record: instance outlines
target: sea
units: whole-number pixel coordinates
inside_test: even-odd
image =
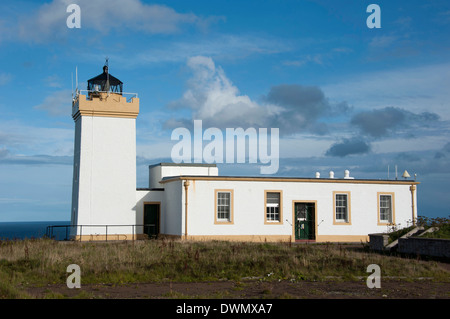
[[[24,222],[0,222],[0,240],[16,240],[43,238],[46,234],[47,226],[55,226],[70,225],[70,221],[26,221]],[[60,240],[64,240],[66,237],[66,227],[53,227],[53,238]]]

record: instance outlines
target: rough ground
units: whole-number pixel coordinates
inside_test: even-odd
[[[146,283],[122,285],[83,285],[78,289],[70,289],[65,285],[50,285],[46,287],[39,287],[27,288],[28,293],[38,298],[56,298],[60,297],[67,298],[93,298],[110,299],[179,298],[187,299],[194,298],[257,299],[264,298],[281,299],[295,299],[299,298],[314,299],[424,299],[450,299],[450,283],[432,282],[426,279],[413,282],[392,279],[381,281],[381,288],[375,288],[371,289],[367,287],[365,280],[342,282],[316,282],[302,281],[298,282],[280,281],[269,281],[251,280],[238,282],[230,281],[187,283]]]

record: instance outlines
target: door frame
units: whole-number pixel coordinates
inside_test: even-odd
[[[144,202],[143,205],[143,216],[142,223],[145,224],[145,205],[157,205],[158,207],[158,211],[157,215],[158,221],[156,237],[157,236],[161,234],[161,202],[157,201],[151,201],[149,202]],[[143,229],[143,234],[145,234],[145,232]]]
[[[318,236],[317,231],[318,230],[317,215],[318,208],[317,204],[317,200],[293,200],[292,203],[292,234],[294,241],[305,241],[314,242],[316,241]],[[307,203],[314,204],[314,222],[313,226],[314,232],[314,239],[305,239],[299,240],[295,239],[295,227],[296,223],[295,214],[295,204],[297,203]]]

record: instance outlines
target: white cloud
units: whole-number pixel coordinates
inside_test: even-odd
[[[323,59],[323,55],[319,54],[314,54],[310,55],[307,55],[295,60],[288,60],[283,62],[283,65],[290,66],[300,67],[310,63],[313,63],[318,65],[322,65],[324,64]]]
[[[202,37],[203,36],[178,39],[176,41],[160,42],[148,43],[145,49],[134,54],[131,52],[125,56],[118,54],[109,54],[110,59],[125,68],[141,67],[144,65],[158,65],[162,63],[183,63],[193,56],[207,56],[217,60],[225,61],[243,59],[257,55],[270,55],[289,51],[292,49],[289,43],[283,40],[267,37],[261,37],[242,34],[238,35],[222,34],[216,34],[212,36]],[[80,55],[84,60],[91,61],[104,53],[94,52],[87,52]]]
[[[394,69],[390,70],[382,70],[363,74],[359,74],[347,79],[332,84],[321,86],[327,96],[338,101],[346,101],[357,109],[361,109],[370,110],[390,106],[399,107],[414,113],[431,112],[436,113],[444,120],[450,119],[450,112],[448,112],[448,102],[450,99],[450,92],[448,89],[448,83],[450,83],[450,63],[444,63],[415,67]]]
[[[377,36],[373,37],[369,44],[369,47],[374,48],[384,48],[388,47],[392,44],[397,40],[397,37],[393,36],[389,36],[383,35],[381,36]]]
[[[75,2],[79,5],[81,13],[81,30],[88,29],[92,29],[102,34],[108,34],[110,31],[119,32],[123,29],[132,29],[136,31],[153,34],[169,34],[182,31],[184,26],[192,25],[203,29],[210,23],[217,20],[212,17],[203,18],[191,13],[179,13],[167,6],[156,4],[146,4],[139,0],[79,0]],[[66,12],[67,6],[74,2],[70,0],[53,0],[52,2],[43,4],[38,10],[28,15],[22,15],[19,19],[17,26],[18,35],[20,39],[40,42],[60,36],[68,36],[68,30],[74,31],[66,26],[66,21],[72,12]]]
[[[301,132],[310,132],[320,136],[328,133],[328,125],[322,119],[333,117],[339,114],[344,115],[349,106],[345,103],[330,104],[320,88],[315,86],[304,86],[296,84],[285,84],[272,86],[267,95],[260,98],[258,102],[246,95],[240,93],[238,89],[226,75],[223,69],[215,64],[212,58],[203,56],[198,56],[188,59],[187,65],[192,72],[192,76],[187,82],[187,89],[184,93],[182,98],[169,104],[169,108],[176,109],[188,109],[191,113],[189,119],[185,118],[172,119],[165,122],[165,127],[172,128],[181,126],[188,127],[192,126],[192,120],[202,120],[204,127],[231,128],[241,127],[246,128],[278,128],[283,137]]]
[[[373,148],[372,148],[375,153],[387,153],[408,152],[431,151],[439,150],[439,146],[444,145],[448,140],[448,135],[435,135],[433,136],[420,136],[414,139],[410,139],[394,137],[387,139],[379,141],[374,141],[372,144]]]
[[[61,79],[58,75],[50,75],[44,79],[44,83],[45,82],[47,86],[55,88],[60,88],[64,85],[62,85],[63,81]]]
[[[208,126],[221,127],[251,127],[264,125],[269,111],[265,106],[260,105],[252,100],[246,95],[242,95],[239,91],[226,76],[222,68],[216,66],[214,62],[210,57],[198,56],[189,59],[187,64],[194,74],[187,84],[188,88],[181,99],[171,104],[171,108],[186,107],[192,110],[192,119],[202,119]]]
[[[42,103],[33,107],[36,109],[47,111],[50,115],[55,116],[69,116],[71,113],[71,94],[72,94],[70,90],[62,90],[51,93],[53,94],[46,97]]]
[[[314,64],[322,66],[330,66],[335,59],[339,58],[343,55],[349,54],[353,52],[353,50],[349,48],[345,47],[336,47],[326,52],[306,54],[302,55],[295,59],[282,61],[282,64],[288,66],[301,67],[310,64]]]
[[[26,160],[26,157],[30,157],[43,159],[43,156],[73,156],[73,128],[41,127],[26,124],[16,121],[0,121],[0,149],[2,149],[3,158]]]

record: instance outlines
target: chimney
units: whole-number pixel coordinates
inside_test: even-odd
[[[355,179],[352,177],[350,177],[350,173],[349,170],[345,170],[344,175],[344,179]]]

